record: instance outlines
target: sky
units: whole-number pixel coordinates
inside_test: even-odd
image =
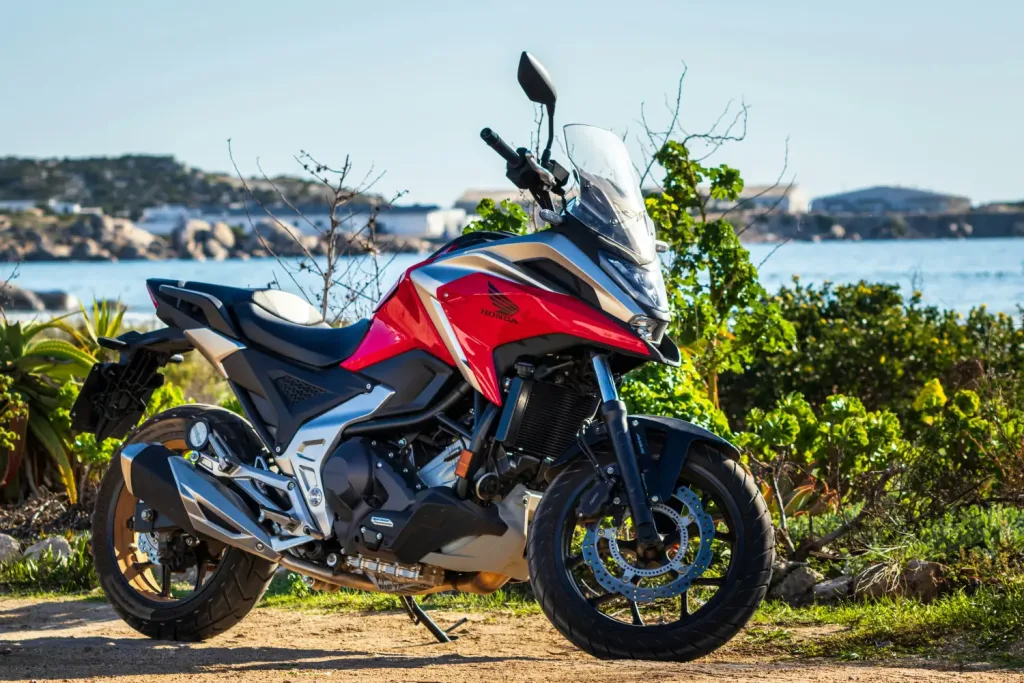
[[[653,122],[667,123],[664,96],[674,94],[681,69],[687,66],[680,119],[688,131],[705,130],[731,100],[750,105],[747,138],[720,151],[718,161],[740,168],[748,184],[771,183],[785,170],[812,197],[882,183],[964,194],[976,202],[1024,198],[1024,40],[1024,4],[1016,0],[861,0],[857,2],[718,0],[544,2],[471,0],[420,2],[209,1],[141,2],[134,0],[0,2],[0,156],[83,156],[140,153],[170,154],[205,171],[231,171],[227,139],[244,174],[257,173],[257,159],[268,174],[301,172],[292,155],[304,149],[335,165],[349,155],[357,172],[385,171],[377,189],[387,194],[405,190],[403,201],[449,205],[467,188],[505,188],[504,165],[478,138],[486,125],[514,144],[528,144],[535,111],[515,81],[519,53],[527,49],[545,64],[558,88],[557,123],[590,122],[625,136],[638,159],[641,103]]]

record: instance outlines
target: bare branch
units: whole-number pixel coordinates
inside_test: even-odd
[[[336,325],[348,317],[353,308],[363,310],[363,300],[375,301],[368,292],[382,295],[380,279],[394,256],[382,267],[377,239],[377,222],[380,211],[388,209],[404,192],[397,193],[387,202],[370,199],[364,202],[358,201],[384,176],[384,172],[376,173],[372,165],[358,183],[350,183],[353,165],[348,155],[340,167],[331,166],[320,161],[304,149],[293,158],[315,182],[326,190],[324,196],[329,222],[327,226],[319,225],[304,214],[301,208],[291,200],[275,180],[267,175],[257,161],[257,165],[264,180],[275,192],[282,203],[316,234],[316,244],[311,246],[309,239],[278,219],[271,210],[256,197],[240,172],[232,154],[232,163],[245,191],[291,242],[299,255],[297,263],[286,261],[259,229],[259,224],[253,221],[247,203],[245,209],[250,227],[265,250],[277,260],[296,288],[309,303],[317,308],[324,320]],[[297,273],[307,273],[316,277],[318,282],[315,291],[303,286],[297,278]],[[351,228],[357,216],[365,210],[368,214],[365,224],[356,229]]]

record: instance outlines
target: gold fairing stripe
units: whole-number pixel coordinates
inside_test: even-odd
[[[464,353],[452,327],[439,302],[437,293],[438,287],[477,272],[552,291],[517,265],[518,261],[540,258],[550,259],[565,268],[593,288],[601,308],[606,313],[626,323],[644,313],[622,289],[567,238],[558,234],[544,231],[522,238],[513,238],[490,243],[445,257],[415,269],[410,274],[410,278],[427,313],[458,368],[468,383],[479,393],[480,387],[466,361]]]

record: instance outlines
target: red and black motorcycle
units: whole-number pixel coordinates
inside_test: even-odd
[[[413,596],[442,591],[494,592],[510,581],[530,581],[545,614],[565,637],[595,656],[687,660],[707,654],[733,637],[765,595],[773,554],[772,526],[763,500],[732,445],[706,430],[675,418],[629,414],[616,389],[624,374],[647,362],[679,364],[679,350],[665,332],[670,318],[653,225],[646,212],[636,173],[622,141],[609,131],[582,125],[565,126],[564,139],[573,174],[550,157],[556,93],[543,66],[524,52],[517,76],[528,97],[548,108],[548,143],[539,160],[524,148],[514,150],[487,128],[480,135],[506,162],[508,178],[532,194],[549,229],[522,236],[484,231],[463,235],[403,274],[369,320],[333,329],[301,298],[285,292],[153,279],[146,283],[163,328],[102,341],[121,361],[94,366],[74,409],[74,426],[100,438],[129,436],[104,478],[93,521],[95,565],[107,597],[128,624],[150,637],[196,641],[220,633],[239,621],[263,594],[278,564],[298,573],[317,589],[353,588],[401,595],[411,615],[444,642],[450,637],[423,613]],[[132,430],[162,378],[158,369],[195,349],[231,384],[245,417],[213,406],[185,405],[157,415]]]

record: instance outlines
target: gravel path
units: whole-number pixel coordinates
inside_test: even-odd
[[[105,603],[77,599],[54,601],[4,599],[0,601],[0,681],[73,681],[98,679],[147,683],[178,681],[272,681],[276,683],[374,681],[462,682],[483,683],[514,681],[742,681],[1024,681],[1024,673],[978,669],[932,668],[926,663],[908,659],[888,667],[858,663],[774,661],[741,636],[721,651],[698,663],[600,662],[572,648],[541,616],[441,613],[437,618],[444,626],[465,615],[470,619],[457,643],[436,645],[422,627],[414,627],[404,614],[341,615],[258,608],[233,630],[205,643],[187,645],[147,640],[125,626]],[[808,629],[793,629],[797,638],[816,635]]]

